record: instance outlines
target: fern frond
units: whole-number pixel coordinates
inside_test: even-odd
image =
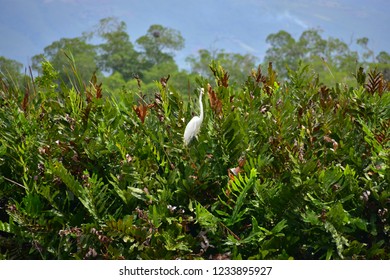
[[[196,202],[195,209],[196,216],[196,220],[200,225],[206,229],[211,231],[213,233],[217,230],[219,219],[210,212],[203,206],[200,203]]]
[[[83,205],[88,212],[95,220],[99,220],[98,216],[98,212],[96,209],[90,194],[87,189],[82,186],[68,171],[63,165],[63,164],[59,162],[55,162],[52,169],[53,174],[61,179],[61,180],[67,187],[79,200]]]
[[[220,201],[226,206],[231,209],[231,213],[224,219],[225,225],[229,226],[233,225],[244,219],[245,214],[249,211],[249,208],[243,207],[248,200],[249,193],[254,186],[257,179],[257,174],[256,169],[252,169],[249,178],[245,175],[238,174],[233,181],[232,179],[226,188],[225,194],[227,201],[223,200],[220,196]]]

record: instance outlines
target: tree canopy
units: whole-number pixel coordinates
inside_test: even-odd
[[[0,76],[4,77],[4,79],[11,80],[9,79],[13,80],[8,82],[17,84],[21,82],[22,78],[22,74],[23,64],[15,60],[9,59],[3,56],[0,56]]]
[[[44,48],[44,53],[33,56],[32,61],[32,68],[42,74],[42,62],[46,60],[50,62],[59,72],[59,77],[62,82],[67,83],[73,82],[68,78],[72,75],[68,72],[77,70],[68,67],[73,61],[77,61],[77,64],[74,64],[78,71],[80,80],[85,82],[89,80],[93,73],[100,72],[97,65],[97,55],[95,46],[88,43],[86,38],[82,36],[83,37],[69,38],[63,38],[58,41],[53,42],[52,44]]]
[[[83,81],[87,83],[94,73],[104,79],[106,85],[126,84],[131,87],[138,87],[134,77],[140,78],[147,88],[151,88],[154,82],[169,74],[173,77],[181,77],[182,81],[173,81],[181,92],[188,92],[189,85],[193,84],[195,75],[201,75],[206,78],[213,79],[209,66],[211,60],[219,62],[235,82],[244,83],[248,73],[257,67],[257,63],[262,63],[265,69],[270,61],[281,79],[287,79],[289,71],[298,69],[300,63],[310,63],[313,69],[326,83],[333,82],[353,82],[350,74],[355,72],[359,67],[376,68],[382,72],[385,78],[390,79],[390,56],[385,50],[376,54],[369,48],[369,38],[358,38],[354,45],[349,45],[337,38],[330,37],[323,38],[321,29],[307,29],[298,38],[294,38],[291,34],[283,30],[269,35],[266,40],[269,46],[262,61],[258,58],[250,54],[230,53],[223,50],[214,50],[200,49],[197,53],[186,58],[189,70],[179,69],[175,59],[175,53],[184,48],[185,41],[180,31],[157,24],[151,25],[145,34],[134,40],[130,36],[125,22],[113,17],[108,17],[100,20],[91,33],[83,33],[80,37],[72,38],[62,38],[45,47],[43,53],[35,55],[32,59],[32,68],[41,74],[41,62],[46,58],[59,72],[60,78],[64,81],[68,81],[69,73],[65,73],[65,66],[69,64],[69,59],[74,60]],[[2,65],[6,63],[13,72],[20,71],[20,63],[3,59]],[[99,41],[99,44],[92,44],[92,37],[94,42]],[[109,87],[111,91],[116,89]]]
[[[173,51],[181,50],[184,46],[184,39],[181,35],[179,31],[159,25],[153,25],[148,29],[147,34],[137,39],[137,44],[141,47],[144,60],[151,66],[173,60]]]
[[[139,58],[139,53],[134,48],[134,44],[130,41],[130,37],[126,31],[126,25],[123,21],[119,22],[113,18],[106,18],[101,20],[96,32],[104,41],[103,43],[97,46],[98,54],[99,52],[98,60],[98,64],[101,70],[109,72],[111,74],[117,73],[121,74],[124,79],[127,80],[131,79],[134,75],[143,69],[143,67]]]

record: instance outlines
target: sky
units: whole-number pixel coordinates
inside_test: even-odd
[[[190,55],[196,55],[199,49],[220,50],[244,54],[249,53],[258,57],[261,63],[268,47],[266,39],[269,34],[284,30],[297,39],[302,32],[310,28],[321,28],[323,38],[332,37],[341,39],[352,47],[357,38],[369,37],[369,46],[377,55],[381,50],[390,53],[390,0],[221,0],[83,0],[0,0],[0,56],[19,61],[26,66],[31,64],[31,59],[34,55],[42,53],[45,47],[62,38],[70,38],[79,37],[84,32],[92,31],[100,19],[113,16],[126,23],[128,33],[132,42],[146,33],[151,24],[159,24],[180,31],[185,40],[185,49],[176,52],[175,58],[181,69],[189,67],[184,59]]]

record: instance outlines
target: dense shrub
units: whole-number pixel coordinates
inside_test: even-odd
[[[94,76],[87,85],[82,82],[74,64],[70,82],[63,83],[49,62],[43,62],[43,73],[33,81],[27,81],[24,88],[11,87],[5,76],[1,78],[0,101],[0,256],[5,259],[299,259],[390,259],[389,232],[390,177],[389,166],[390,96],[382,75],[374,70],[366,74],[361,68],[355,75],[357,83],[354,88],[340,84],[324,85],[310,67],[301,65],[297,71],[290,71],[288,81],[281,83],[270,63],[265,75],[260,69],[254,70],[242,86],[229,79],[229,74],[216,62],[209,65],[216,80],[212,81],[199,77],[196,86],[205,88],[205,118],[198,138],[187,147],[182,144],[185,125],[198,110],[195,91],[188,97],[170,87],[170,79],[164,78],[157,82],[154,96],[144,96],[140,82],[138,91],[123,90],[117,94],[108,94]]]

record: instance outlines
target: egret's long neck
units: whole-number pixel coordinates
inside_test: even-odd
[[[200,91],[199,100],[200,112],[200,116],[199,116],[202,121],[204,116],[203,109],[203,105],[202,100],[203,90],[204,92],[203,87]]]

